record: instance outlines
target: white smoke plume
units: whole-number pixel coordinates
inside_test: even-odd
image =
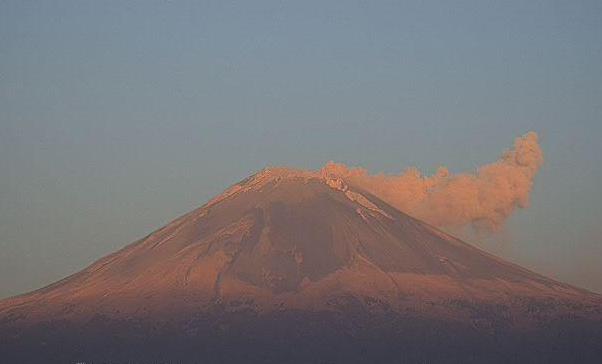
[[[482,166],[474,173],[451,174],[446,167],[440,167],[433,176],[424,176],[415,168],[408,169],[400,175],[370,174],[363,168],[350,168],[342,164],[328,162],[320,172],[325,175],[338,177],[371,193],[406,213],[439,227],[450,228],[463,228],[469,226],[481,231],[497,231],[515,210],[529,206],[529,197],[535,176],[543,163],[543,153],[538,142],[538,135],[533,131],[515,139],[513,148],[505,152],[496,162]]]

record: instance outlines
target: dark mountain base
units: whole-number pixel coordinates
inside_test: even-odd
[[[4,363],[266,363],[562,363],[600,363],[602,359],[602,323],[576,320],[555,321],[534,329],[526,330],[513,329],[501,323],[478,328],[473,323],[452,323],[427,319],[394,317],[390,315],[358,313],[354,315],[331,313],[281,312],[261,317],[246,313],[199,317],[182,322],[176,326],[132,321],[113,321],[100,316],[80,327],[58,322],[25,330],[6,330],[0,334],[0,360]]]
[[[336,176],[286,169],[267,169],[241,182],[201,207],[177,219],[143,239],[101,259],[79,272],[45,288],[0,302],[0,363],[7,363],[365,363],[602,363],[602,297],[545,277],[495,257],[407,215],[377,197]]]

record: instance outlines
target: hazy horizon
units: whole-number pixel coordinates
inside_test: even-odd
[[[288,3],[263,1],[235,6],[224,2],[157,2],[152,4],[111,2],[64,2],[32,3],[9,1],[0,3],[0,274],[0,299],[47,285],[144,236],[186,212],[200,206],[232,184],[265,167],[277,165],[319,170],[328,160],[365,168],[371,173],[399,173],[412,166],[431,176],[443,164],[453,173],[473,173],[478,166],[494,162],[516,137],[532,130],[537,133],[546,159],[534,181],[529,207],[516,211],[501,230],[486,238],[468,237],[474,244],[518,264],[567,283],[602,293],[602,165],[602,3],[594,1],[558,2],[403,2],[351,3],[323,2]]]

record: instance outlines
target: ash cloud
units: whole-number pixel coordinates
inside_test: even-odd
[[[398,175],[370,174],[363,168],[351,168],[343,164],[329,162],[320,170],[323,175],[338,177],[371,193],[406,213],[439,227],[456,229],[471,227],[478,231],[494,231],[499,230],[516,209],[528,207],[530,194],[535,176],[543,163],[543,154],[536,132],[530,132],[515,139],[513,148],[504,152],[496,162],[479,167],[475,173],[451,174],[447,168],[441,166],[433,176],[425,176],[415,168],[410,168]]]

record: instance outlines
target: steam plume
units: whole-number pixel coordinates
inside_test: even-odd
[[[538,135],[534,132],[530,132],[520,137],[516,138],[512,149],[507,151],[495,162],[481,167],[473,174],[466,173],[453,175],[444,167],[440,167],[433,176],[424,176],[415,168],[408,169],[400,175],[370,174],[363,168],[350,168],[342,164],[329,162],[320,170],[323,175],[340,177],[352,184],[364,189],[405,212],[439,227],[460,228],[470,226],[478,230],[498,230],[517,208],[526,208],[529,204],[529,198],[534,178],[543,162],[543,153],[538,143]]]

